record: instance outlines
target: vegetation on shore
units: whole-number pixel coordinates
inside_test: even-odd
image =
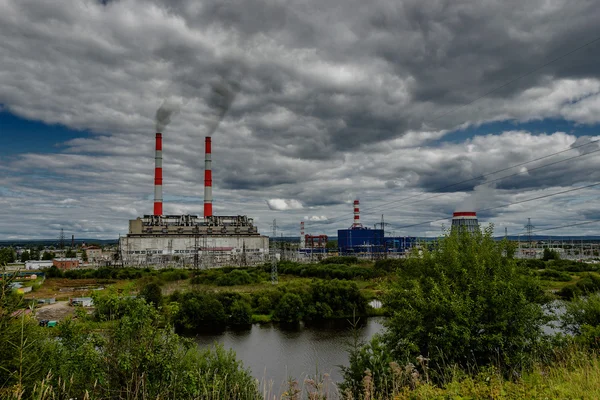
[[[80,309],[56,329],[41,328],[26,314],[12,315],[24,305],[23,297],[8,289],[10,279],[2,281],[0,312],[0,397],[20,399],[193,398],[217,399],[266,398],[256,382],[231,351],[219,347],[204,351],[175,332],[191,331],[217,325],[245,325],[255,322],[277,321],[284,322],[369,315],[374,312],[367,303],[376,292],[387,314],[384,333],[363,344],[356,339],[349,349],[349,365],[342,367],[344,381],[339,383],[338,395],[350,399],[425,399],[600,398],[600,367],[597,352],[600,345],[600,282],[596,266],[563,260],[549,251],[544,260],[516,260],[511,242],[493,240],[491,229],[477,235],[453,232],[405,260],[360,261],[351,257],[335,257],[313,265],[280,262],[280,285],[270,285],[269,267],[219,269],[202,271],[99,268],[64,272],[50,268],[46,275],[49,279],[133,281],[131,293],[111,288],[94,294],[95,309],[92,316]],[[300,390],[292,378],[283,399],[328,398],[321,379],[306,381]],[[567,299],[560,319],[552,314],[549,306],[558,299]],[[553,318],[564,334],[550,335],[544,329]]]

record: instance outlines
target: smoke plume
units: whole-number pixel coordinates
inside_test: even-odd
[[[156,132],[162,132],[171,121],[172,116],[178,112],[179,112],[181,105],[173,100],[165,99],[159,108],[157,109],[155,117]]]
[[[484,184],[475,187],[473,191],[456,207],[455,212],[476,211],[480,209],[490,207],[494,205],[496,199],[495,184]]]
[[[210,96],[208,100],[208,105],[215,111],[211,121],[208,125],[207,136],[212,136],[229,110],[236,96],[240,89],[240,86],[238,82],[231,80],[222,79],[219,81],[211,84],[211,89]]]

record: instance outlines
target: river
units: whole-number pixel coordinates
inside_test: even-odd
[[[216,342],[223,344],[226,349],[231,348],[236,352],[237,358],[243,362],[245,367],[249,367],[254,377],[263,385],[272,385],[271,393],[282,393],[289,376],[298,380],[301,388],[305,378],[313,378],[317,370],[322,374],[328,373],[331,382],[340,382],[342,378],[338,365],[348,365],[347,348],[353,337],[351,326],[348,320],[329,320],[325,321],[301,323],[297,325],[267,324],[263,325],[255,324],[246,329],[227,329],[217,332],[204,332],[196,335],[195,340],[201,347],[207,347]],[[360,339],[367,341],[375,334],[382,331],[383,317],[360,319],[357,329]]]

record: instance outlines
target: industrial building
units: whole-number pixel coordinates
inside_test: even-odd
[[[480,229],[477,217],[476,212],[468,211],[459,211],[453,213],[451,228],[451,230],[465,230],[470,233],[478,232]]]
[[[205,137],[205,175],[204,198],[204,218],[193,215],[163,215],[162,182],[162,134],[157,132],[156,137],[154,214],[129,221],[129,231],[126,237],[120,238],[120,254],[124,264],[131,265],[177,265],[189,267],[206,268],[230,265],[255,265],[267,261],[269,252],[269,238],[260,234],[252,219],[244,215],[230,216],[213,216],[212,211],[212,160],[211,137]]]
[[[382,229],[373,229],[363,226],[360,222],[359,200],[354,200],[354,223],[350,228],[346,229],[338,230],[338,247],[339,255],[354,255],[361,258],[381,258],[389,256],[400,256],[406,253],[412,247],[416,244],[416,238],[412,237],[395,237],[385,236],[385,232],[382,225]]]

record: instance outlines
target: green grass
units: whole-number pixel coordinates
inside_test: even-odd
[[[469,399],[594,399],[600,398],[600,363],[596,355],[584,355],[582,359],[578,360],[574,358],[565,362],[556,364],[550,367],[539,366],[530,373],[525,374],[515,381],[505,379],[499,374],[493,371],[483,372],[473,376],[456,377],[443,388],[423,382],[422,378],[414,383],[416,388],[412,389],[405,387],[400,389],[391,397],[397,400],[446,399],[464,400]]]

